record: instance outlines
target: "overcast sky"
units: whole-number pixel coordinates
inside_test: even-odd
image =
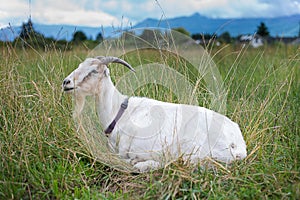
[[[286,16],[296,14],[300,14],[300,0],[156,0],[70,0],[0,0],[0,27],[6,26],[9,22],[12,25],[19,25],[27,20],[31,10],[32,19],[34,23],[49,24],[61,24],[80,25],[97,27],[98,26],[108,26],[133,25],[137,22],[150,17],[160,19],[165,17],[170,18],[178,16],[187,16],[197,12],[204,16],[216,18],[258,17],[265,17]],[[28,4],[31,1],[31,8]]]

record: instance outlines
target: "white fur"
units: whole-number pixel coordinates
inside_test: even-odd
[[[198,162],[207,157],[209,157],[227,163],[229,163],[237,159],[242,159],[247,156],[246,145],[238,125],[225,116],[208,109],[201,107],[163,102],[143,97],[130,97],[128,107],[118,122],[115,128],[108,138],[111,145],[119,154],[121,158],[125,159],[141,172],[161,167],[165,163],[181,157],[186,161],[194,163]],[[76,103],[75,113],[80,114],[84,104],[84,100],[87,95],[93,95],[95,98],[99,120],[104,129],[109,125],[116,115],[122,103],[126,97],[117,90],[111,80],[107,66],[101,63],[100,59],[88,58],[73,72],[64,80],[63,89],[74,88]],[[83,78],[93,70],[97,70],[97,73],[92,73],[88,80],[83,81]]]

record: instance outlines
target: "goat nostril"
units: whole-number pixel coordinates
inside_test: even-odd
[[[66,85],[70,83],[70,80],[68,79],[63,81],[63,85]]]

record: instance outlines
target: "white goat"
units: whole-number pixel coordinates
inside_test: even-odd
[[[116,88],[111,80],[107,65],[110,63],[119,63],[134,71],[134,69],[125,61],[115,57],[98,57],[96,58],[88,58],[74,71],[63,81],[62,87],[65,92],[76,92],[75,99],[76,97],[75,113],[80,114],[83,108],[86,96],[91,95],[95,97],[97,112],[100,122],[105,131],[114,150],[118,152],[121,157],[129,162],[137,169],[142,172],[161,167],[163,163],[182,157],[186,161],[196,163],[207,157],[212,158],[227,163],[237,159],[242,159],[247,156],[246,145],[238,125],[226,117],[206,108],[188,105],[163,102],[143,97],[128,97],[120,93]]]

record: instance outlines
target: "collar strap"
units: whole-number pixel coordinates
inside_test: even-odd
[[[113,130],[114,129],[116,124],[123,114],[126,109],[127,109],[128,105],[128,98],[125,98],[125,99],[121,105],[119,110],[117,114],[114,119],[105,130],[104,132],[106,136],[110,136],[109,135]]]

